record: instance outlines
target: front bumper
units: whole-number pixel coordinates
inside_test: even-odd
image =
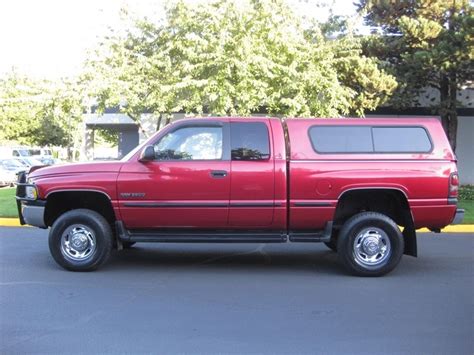
[[[42,228],[47,228],[47,227],[44,221],[45,201],[37,201],[33,204],[27,201],[23,201],[21,204],[21,211],[20,222],[22,218],[24,223],[21,224],[26,224]]]
[[[16,198],[19,217],[21,225],[27,224],[38,227],[43,228],[47,228],[44,220],[44,216],[46,204],[46,201],[42,200],[35,200],[25,197],[25,190],[26,186],[31,185],[26,183],[26,173],[20,172],[18,178],[16,193]]]
[[[452,225],[459,224],[463,221],[464,217],[465,211],[464,209],[457,209],[453,220],[451,223]]]

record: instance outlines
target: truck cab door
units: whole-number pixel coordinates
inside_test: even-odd
[[[155,154],[155,160],[124,164],[119,176],[118,185],[120,212],[125,225],[128,229],[159,228],[226,228],[228,221],[228,209],[230,190],[230,170],[228,124],[223,120],[201,120],[195,119],[174,124],[153,143]]]
[[[231,146],[231,181],[229,215],[229,228],[265,228],[272,225],[274,212],[275,194],[275,169],[270,147],[270,127],[268,119],[248,119],[248,123],[241,120],[231,120],[230,126]]]

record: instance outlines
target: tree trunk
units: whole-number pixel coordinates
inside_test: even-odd
[[[162,120],[162,114],[160,113],[158,117],[156,129],[157,132],[160,129]]]
[[[445,117],[441,116],[443,121],[443,126],[445,129],[449,141],[453,151],[456,152],[458,119],[456,110],[457,88],[457,78],[456,71],[451,70],[447,73],[443,73],[441,80],[441,94],[440,101],[441,107],[445,107]],[[454,3],[453,1],[453,6],[451,7],[450,16],[448,20],[448,31],[454,31],[453,26],[453,15],[455,14]]]
[[[441,117],[443,127],[454,152],[456,150],[457,138],[457,132],[458,120],[456,108],[457,82],[455,73],[450,73],[449,75],[445,74],[441,74],[440,91],[440,109],[439,113]]]
[[[457,143],[457,134],[458,120],[456,107],[457,105],[457,87],[456,72],[451,72],[449,79],[450,97],[451,111],[451,115],[449,123],[449,127],[448,132],[449,130],[448,138],[451,144],[453,151],[456,151]]]
[[[148,138],[148,134],[147,133],[143,127],[141,123],[140,117],[136,117],[130,113],[127,113],[127,114],[137,125],[139,129],[142,133],[145,138]]]

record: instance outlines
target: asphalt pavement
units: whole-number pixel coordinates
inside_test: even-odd
[[[201,354],[222,353],[302,354],[307,353],[379,354],[390,353],[437,354],[474,354],[474,234],[420,234],[418,240],[419,258],[405,256],[395,271],[382,278],[364,278],[348,276],[338,264],[336,255],[321,244],[138,244],[133,249],[114,253],[110,261],[100,270],[89,273],[76,273],[65,271],[55,264],[49,253],[47,242],[47,231],[31,228],[0,227],[0,354],[29,353],[155,353],[160,354],[183,353]]]

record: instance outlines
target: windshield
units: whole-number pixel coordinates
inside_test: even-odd
[[[14,150],[13,151],[13,156],[19,156],[24,157],[29,156],[31,155],[29,150],[27,149],[16,149]]]
[[[6,159],[0,161],[2,167],[3,167],[8,170],[16,170],[20,169],[24,167],[25,166],[16,160],[12,159]]]
[[[33,165],[44,165],[40,161],[34,158],[24,158],[24,159],[28,164]]]

